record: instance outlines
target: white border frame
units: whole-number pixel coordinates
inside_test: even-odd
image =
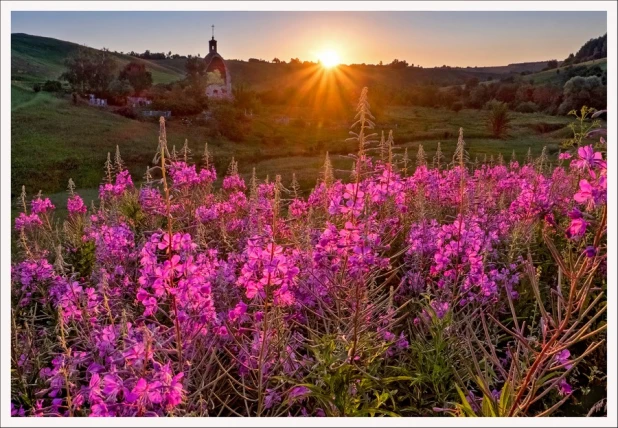
[[[376,11],[607,11],[608,57],[608,200],[609,209],[608,230],[608,328],[607,335],[608,369],[608,416],[604,418],[550,418],[542,420],[543,425],[560,427],[573,426],[589,427],[596,426],[617,426],[616,366],[617,356],[616,352],[617,324],[616,312],[617,272],[617,206],[617,113],[617,39],[617,3],[612,1],[466,1],[420,1],[416,2],[376,1],[287,2],[267,1],[256,2],[246,1],[229,2],[219,1],[197,2],[186,1],[114,2],[99,1],[85,2],[58,1],[2,2],[1,4],[1,76],[2,100],[0,160],[1,209],[0,213],[1,235],[0,247],[1,253],[0,275],[1,363],[0,426],[47,426],[60,427],[95,426],[100,427],[109,425],[143,427],[172,426],[263,426],[282,427],[293,425],[298,427],[336,425],[342,427],[401,426],[452,426],[487,427],[499,425],[529,427],[541,422],[531,418],[500,420],[493,418],[474,419],[436,418],[326,418],[296,418],[292,421],[286,418],[255,418],[251,419],[229,418],[152,418],[118,418],[113,421],[106,418],[47,419],[10,417],[10,263],[11,246],[9,237],[11,233],[10,214],[10,150],[11,132],[10,93],[11,68],[10,47],[11,11],[132,11],[139,10],[162,11],[172,10],[179,11]]]

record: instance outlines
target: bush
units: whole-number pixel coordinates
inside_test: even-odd
[[[210,111],[210,118],[206,121],[214,134],[223,136],[229,140],[236,142],[244,141],[250,130],[250,121],[244,115],[244,111],[235,108],[229,103],[225,102],[221,102],[213,105]]]
[[[563,93],[564,99],[558,110],[559,114],[566,114],[572,110],[578,109],[585,105],[597,109],[604,109],[606,106],[607,91],[600,78],[596,76],[592,76],[586,77],[576,76],[567,81],[564,86]]]
[[[463,109],[463,103],[458,101],[459,102],[454,102],[451,106],[451,110],[457,113]]]
[[[515,110],[516,111],[522,113],[532,113],[537,112],[539,108],[537,104],[531,101],[527,102],[523,102],[519,104],[518,105]]]
[[[39,83],[35,83],[33,86],[33,91],[36,93],[40,92],[42,88],[40,84]]]
[[[48,92],[58,92],[62,91],[62,86],[61,82],[57,81],[48,80],[42,85],[42,90]]]
[[[114,112],[124,117],[131,119],[138,119],[139,117],[137,113],[132,107],[128,106],[125,106],[114,110]]]
[[[505,137],[508,131],[510,125],[511,119],[509,113],[507,104],[502,102],[493,102],[490,106],[490,111],[488,121],[488,125],[492,134],[493,138],[501,138]]]

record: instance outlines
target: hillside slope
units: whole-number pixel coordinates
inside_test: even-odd
[[[11,34],[11,73],[13,82],[27,84],[48,80],[57,80],[65,70],[64,61],[80,47],[78,44],[51,38],[36,36],[20,33]],[[117,61],[119,69],[131,61],[143,62],[152,74],[155,83],[168,83],[182,78],[184,73],[177,68],[162,62],[144,60],[126,55],[111,53]]]
[[[559,86],[562,86],[564,82],[564,76],[568,71],[569,67],[578,68],[586,68],[590,69],[593,67],[598,66],[603,71],[607,71],[607,58],[601,58],[603,59],[592,60],[574,65],[564,66],[557,69],[544,71],[520,77],[525,81],[532,80],[536,84],[540,84],[544,85],[547,84]]]

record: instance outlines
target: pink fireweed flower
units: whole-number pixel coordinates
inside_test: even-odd
[[[563,379],[557,384],[558,391],[561,396],[570,395],[573,391],[572,387],[567,381]]]
[[[157,381],[151,382],[149,383],[145,378],[140,378],[129,394],[127,394],[126,401],[129,403],[133,403],[138,402],[147,406],[153,404],[161,403],[163,399],[161,392],[161,382]]]
[[[573,198],[577,202],[582,204],[586,204],[589,209],[595,206],[598,196],[598,191],[592,186],[588,180],[582,179],[579,184],[581,190],[575,194]]]
[[[602,153],[598,152],[594,152],[594,149],[592,145],[581,147],[578,150],[578,159],[572,161],[571,166],[576,168],[583,169],[591,169],[595,167],[599,167],[606,168],[606,163],[603,159]]]
[[[55,207],[52,203],[49,198],[41,199],[42,198],[37,198],[31,202],[32,212],[32,213],[37,214],[43,214],[55,209]]]
[[[19,231],[26,230],[35,229],[38,227],[43,225],[43,223],[38,215],[35,213],[28,215],[22,212],[15,220],[15,229]]]
[[[570,355],[570,354],[569,350],[565,349],[555,355],[554,358],[555,364],[560,366],[564,366],[564,368],[568,370],[572,368],[572,364],[569,359]]]
[[[311,391],[307,387],[303,386],[299,386],[292,388],[293,389],[289,392],[289,396],[290,400],[294,400],[301,399],[305,398]]]
[[[103,381],[104,385],[103,392],[109,400],[115,401],[118,395],[119,395],[125,391],[122,380],[117,375],[109,374],[105,374]]]
[[[68,198],[67,203],[67,208],[70,215],[86,214],[87,208],[83,200],[80,196],[75,194]]]
[[[245,190],[246,186],[244,180],[240,176],[236,175],[232,175],[224,178],[222,187],[226,190],[231,191]]]
[[[586,231],[587,225],[588,223],[582,218],[577,218],[572,220],[570,225],[566,232],[566,236],[571,239],[576,239],[584,235]]]
[[[562,160],[567,160],[572,158],[572,155],[570,153],[566,152],[563,152],[559,154],[559,159]]]

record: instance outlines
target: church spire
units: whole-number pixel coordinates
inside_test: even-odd
[[[214,25],[212,25],[212,38],[209,42],[209,52],[215,54],[213,53],[217,53],[217,42],[214,37]]]

